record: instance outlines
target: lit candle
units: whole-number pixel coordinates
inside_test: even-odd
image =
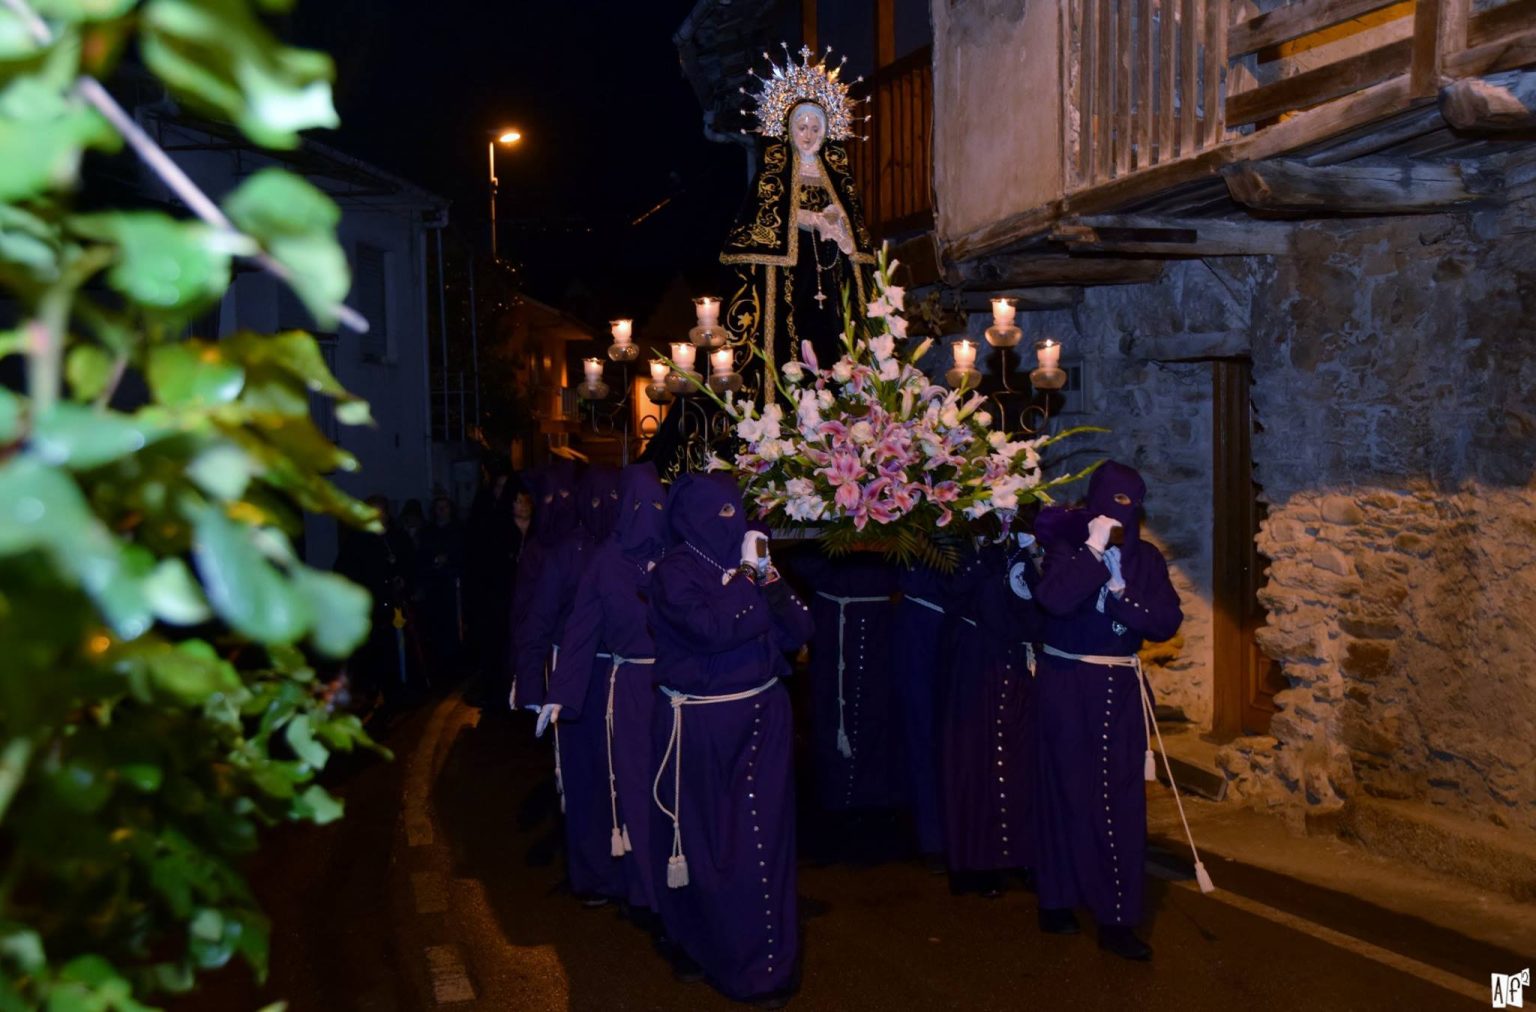
[[[977,356],[977,349],[975,344],[968,340],[960,340],[952,346],[954,368],[968,370],[974,368]]]
[[[702,296],[695,299],[697,323],[702,327],[715,327],[718,322],[720,307],[719,299],[711,296]]]
[[[1053,370],[1059,368],[1059,363],[1061,352],[1061,344],[1050,339],[1045,339],[1037,348],[1038,368],[1045,370]]]
[[[690,371],[694,369],[696,357],[696,348],[691,342],[680,342],[671,344],[673,361],[680,370]]]
[[[594,384],[601,382],[603,375],[603,361],[597,358],[593,357],[584,359],[584,375],[587,382]]]
[[[654,384],[660,384],[665,382],[671,370],[669,366],[665,361],[655,360],[649,364],[650,373]]]
[[[611,333],[615,344],[619,346],[628,346],[632,338],[633,321],[629,319],[618,319],[611,322]]]
[[[727,347],[713,352],[709,355],[713,374],[718,375],[727,375],[734,371],[734,363],[732,351]]]
[[[1012,326],[1014,324],[1017,310],[1011,299],[1003,298],[996,298],[991,300],[994,325],[1000,327]]]

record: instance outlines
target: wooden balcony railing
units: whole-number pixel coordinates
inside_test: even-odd
[[[854,174],[862,192],[867,225],[877,238],[928,228],[932,221],[931,136],[933,102],[931,49],[924,47],[878,70],[863,92],[871,97],[868,141],[849,145]]]
[[[1069,194],[1192,158],[1241,140],[1252,156],[1294,147],[1402,110],[1431,97],[1445,81],[1536,62],[1536,0],[1299,0],[1232,22],[1230,0],[1063,0],[1065,190]],[[1269,144],[1257,135],[1277,130],[1296,114],[1326,108],[1331,112],[1291,126]]]

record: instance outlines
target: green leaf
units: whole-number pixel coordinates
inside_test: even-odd
[[[226,444],[216,444],[203,451],[188,465],[187,473],[197,485],[213,496],[226,500],[237,500],[243,495],[257,467],[248,455],[237,447]]]
[[[99,115],[75,101],[66,101],[39,80],[25,78],[7,87],[0,99],[0,202],[16,202],[75,185],[82,155],[87,148],[114,151],[121,139]]]
[[[25,401],[0,385],[0,443],[11,442],[18,438],[21,432],[25,409]]]
[[[298,131],[314,128],[333,128],[339,123],[332,102],[330,82],[335,72],[331,60],[322,53],[283,46],[270,35],[242,0],[152,0],[143,7],[141,50],[150,70],[192,106],[214,112],[238,126],[251,140],[266,147],[291,148],[299,144]]]
[[[295,800],[293,808],[295,816],[322,825],[332,822],[341,817],[343,813],[343,803],[318,785],[312,785]]]
[[[153,793],[159,790],[165,777],[161,768],[151,763],[127,763],[116,766],[116,771],[121,779],[136,789],[144,793]]]
[[[290,284],[311,314],[325,328],[336,326],[335,308],[343,301],[350,286],[350,273],[345,255],[334,234],[341,214],[333,200],[306,180],[280,169],[263,169],[248,179],[223,202],[232,221],[244,232],[254,238],[291,272]]]
[[[85,237],[115,244],[120,254],[107,275],[114,289],[142,307],[191,314],[219,300],[230,285],[231,253],[249,253],[255,249],[239,237],[223,233],[199,221],[178,220],[157,212],[116,212],[76,217],[71,223],[74,230]]]
[[[114,370],[115,358],[97,344],[79,344],[70,350],[66,363],[66,373],[72,392],[78,400],[89,401],[97,397],[105,388]]]
[[[202,507],[193,516],[195,530],[194,557],[209,600],[217,614],[238,631],[261,643],[293,643],[303,635],[310,622],[306,602],[271,564],[257,546],[256,530],[234,523],[215,507]]]
[[[119,17],[133,8],[137,0],[30,0],[30,6],[40,14],[47,18],[77,22],[95,20],[104,20]]]
[[[373,425],[374,423],[368,403],[360,399],[342,402],[335,407],[335,416],[342,425],[356,426]]]
[[[142,589],[149,606],[161,620],[174,625],[186,626],[199,624],[207,620],[211,614],[200,587],[181,558],[164,558],[143,582]]]
[[[203,407],[230,403],[239,396],[245,381],[245,371],[239,363],[230,359],[218,344],[199,340],[188,340],[154,348],[150,354],[148,377],[156,399],[160,403],[172,407]]]
[[[285,737],[299,759],[317,771],[323,769],[329,757],[329,752],[325,746],[316,740],[309,715],[301,713],[293,717],[285,727]]]
[[[0,265],[10,265],[4,275],[20,281],[41,285],[55,281],[59,274],[60,249],[57,234],[49,224],[27,210],[12,205],[0,204]]]
[[[37,420],[31,442],[32,451],[47,463],[82,470],[98,467],[134,453],[167,434],[159,425],[111,411],[62,401],[46,416]]]
[[[316,649],[329,657],[340,658],[349,656],[367,637],[371,623],[371,596],[367,590],[338,575],[300,566],[293,573],[293,584],[305,601],[313,618],[312,640]]]
[[[35,931],[20,924],[6,923],[0,925],[0,958],[14,966],[26,975],[37,975],[44,967],[46,958],[41,938]]]

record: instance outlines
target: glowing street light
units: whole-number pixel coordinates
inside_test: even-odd
[[[496,144],[510,147],[516,145],[522,140],[521,131],[514,129],[505,129],[494,134],[494,139],[488,142],[489,185],[489,209],[491,250],[493,262],[497,259],[497,239],[496,216],[497,193],[499,181],[496,172]]]

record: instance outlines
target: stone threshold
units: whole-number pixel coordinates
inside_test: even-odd
[[[1406,920],[1413,919],[1477,943],[1523,957],[1536,952],[1536,922],[1530,903],[1499,889],[1471,883],[1431,867],[1417,855],[1397,858],[1367,851],[1334,835],[1298,836],[1281,819],[1230,803],[1212,802],[1184,793],[1184,807],[1205,865],[1221,889],[1224,875],[1235,890],[1246,896],[1245,878],[1270,882],[1267,892],[1284,897],[1286,882],[1354,901]],[[1171,793],[1162,785],[1148,785],[1148,831],[1154,851],[1163,851],[1162,863],[1188,870],[1190,856]],[[1351,917],[1350,904],[1334,904],[1342,919]],[[1367,817],[1371,826],[1385,825],[1375,813]]]

